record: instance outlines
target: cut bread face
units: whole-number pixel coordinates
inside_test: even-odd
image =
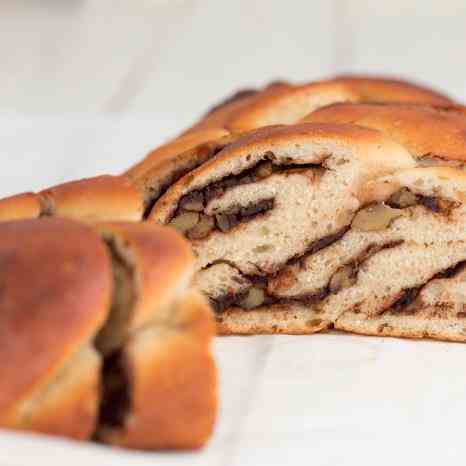
[[[273,82],[261,90],[248,90],[238,93],[217,106],[196,124],[181,135],[168,143],[156,149],[140,162],[131,168],[126,173],[143,196],[147,212],[168,187],[187,173],[214,156],[228,144],[232,143],[239,135],[265,126],[297,123],[310,112],[336,102],[407,102],[450,107],[454,104],[445,96],[427,88],[404,81],[383,78],[351,76],[308,83],[300,85],[281,82]]]
[[[435,167],[401,171],[392,177],[386,177],[369,184],[368,188],[373,194],[374,206],[391,206],[402,215],[392,221],[389,227],[379,233],[378,245],[389,244],[386,248],[365,260],[358,272],[354,285],[342,290],[328,299],[323,310],[338,329],[366,334],[401,336],[417,338],[426,337],[445,340],[466,341],[465,308],[466,303],[464,270],[466,254],[465,234],[466,216],[465,202],[466,178],[464,171],[443,167]],[[359,241],[367,241],[367,232],[362,232]]]
[[[336,144],[336,127],[325,127],[324,135],[334,140],[332,147],[317,138],[316,125],[302,125],[283,129],[275,128],[264,137],[244,138],[174,186],[154,209],[152,219],[178,227],[191,239],[198,261],[197,285],[210,299],[217,312],[219,333],[311,333],[330,328],[364,334],[466,341],[466,207],[466,175],[463,170],[449,167],[428,167],[414,168],[415,162],[403,149],[376,133],[381,139],[368,151],[366,160],[353,138],[350,152],[345,151],[341,133]],[[289,173],[283,166],[285,154],[294,160]],[[313,133],[313,145],[305,145],[304,135]],[[385,153],[385,159],[377,155],[376,146]],[[343,127],[359,132],[359,127]],[[260,204],[266,198],[269,204]]]
[[[338,103],[321,108],[309,114],[302,121],[321,123],[354,124],[379,130],[401,144],[423,165],[445,165],[463,167],[466,161],[466,113],[461,113],[458,106],[439,108],[408,104],[366,104]]]
[[[143,199],[136,187],[124,176],[103,175],[95,177],[69,182],[49,188],[38,193],[25,193],[3,199],[0,199],[0,221],[9,221],[22,219],[54,216],[59,217],[64,217],[90,223],[101,221],[138,221],[142,219],[144,210]]]
[[[181,231],[190,240],[197,259],[196,284],[209,298],[217,314],[218,327],[221,333],[267,333],[272,332],[309,333],[326,324],[317,325],[313,304],[325,298],[325,285],[308,287],[288,296],[285,291],[292,286],[294,278],[284,273],[288,268],[300,265],[307,257],[311,257],[339,242],[349,232],[354,217],[365,201],[364,187],[368,181],[403,168],[412,168],[416,163],[405,149],[376,131],[349,125],[324,125],[303,124],[284,127],[268,127],[244,136],[221,152],[215,157],[174,184],[155,205],[148,220],[167,224]]]
[[[35,431],[83,440],[93,438],[122,447],[144,449],[189,449],[201,447],[209,438],[215,421],[217,405],[215,367],[210,349],[215,324],[205,298],[191,288],[194,259],[186,241],[172,230],[151,224],[121,222],[100,224],[95,229],[63,219],[47,218],[3,223],[0,227],[0,255],[3,259],[0,277],[5,286],[1,297],[0,348],[6,359],[1,369],[0,394],[0,426],[8,428]]]

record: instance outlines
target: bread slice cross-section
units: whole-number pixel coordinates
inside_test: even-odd
[[[358,333],[420,338],[424,337],[456,341],[466,341],[466,237],[466,173],[461,170],[445,167],[433,167],[405,170],[369,183],[367,187],[367,207],[359,212],[353,222],[353,228],[346,240],[365,244],[377,242],[378,252],[365,257],[351,272],[355,275],[354,284],[330,296],[322,309],[323,316],[328,315],[335,328]],[[388,212],[392,220],[384,229],[372,229],[369,212]],[[354,257],[348,263],[354,268]]]
[[[290,126],[264,128],[244,136],[223,150],[215,157],[174,184],[154,206],[149,220],[171,225],[184,233],[191,243],[197,258],[196,284],[210,299],[217,312],[218,329],[223,333],[263,333],[272,332],[309,333],[322,326],[316,324],[315,304],[326,298],[325,281],[317,286],[311,285],[292,296],[286,296],[283,290],[293,286],[293,277],[286,277],[283,271],[338,243],[350,228],[353,218],[361,207],[366,182],[400,169],[415,167],[415,161],[404,148],[376,131],[349,125],[326,125],[303,124]]]

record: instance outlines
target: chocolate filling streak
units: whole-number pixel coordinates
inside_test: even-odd
[[[49,196],[45,194],[39,194],[40,212],[39,217],[49,217],[54,215],[55,211],[55,206],[53,201],[50,196]]]
[[[154,206],[160,197],[161,197],[165,194],[169,187],[180,179],[190,171],[196,168],[204,162],[198,162],[188,167],[181,167],[173,171],[168,178],[163,181],[160,187],[149,186],[148,189],[149,193],[148,196],[149,198],[146,204],[143,216],[144,221],[148,218]],[[201,160],[207,160],[213,157],[230,144],[232,141],[226,137],[220,141],[208,143],[204,143],[194,149],[190,150],[196,152],[198,156],[202,155]],[[222,144],[221,141],[225,141]]]
[[[407,188],[403,188],[395,193],[387,200],[386,204],[395,208],[404,208],[416,205],[421,205],[435,213],[440,213],[449,215],[453,209],[459,207],[460,203],[455,201],[444,199],[439,197],[418,195],[414,194]]]
[[[214,230],[220,231],[225,233],[231,230],[239,224],[248,222],[274,208],[274,199],[264,199],[257,202],[248,204],[247,206],[234,205],[225,212],[211,216],[198,213],[194,211],[185,211],[178,216],[169,224],[185,234],[185,236],[191,240],[199,240],[207,237]]]
[[[102,396],[99,411],[98,427],[114,428],[123,426],[130,408],[131,402],[130,397],[128,372],[125,366],[123,356],[120,351],[116,351],[110,356],[104,359],[102,371],[102,378],[103,382],[102,389]]]
[[[365,261],[382,250],[397,247],[404,241],[395,241],[382,245],[375,244],[371,245],[357,258],[341,266],[333,275],[326,286],[314,293],[284,298],[278,298],[267,292],[268,280],[273,279],[288,266],[295,264],[303,265],[306,258],[320,250],[331,245],[341,239],[352,226],[348,225],[336,233],[322,238],[310,244],[306,251],[292,258],[272,274],[262,273],[260,277],[243,274],[239,269],[235,267],[245,280],[254,284],[249,288],[239,293],[228,293],[217,298],[210,298],[212,306],[216,312],[220,313],[229,307],[236,306],[248,309],[264,305],[283,304],[314,304],[324,299],[332,293],[337,293],[342,289],[356,283],[358,270]],[[431,211],[445,215],[449,215],[459,204],[453,201],[427,196],[416,195],[404,188],[390,197],[386,204],[397,209],[402,209],[416,205],[421,205]],[[394,305],[395,309],[405,307],[415,300],[422,287],[406,290]],[[381,223],[383,228],[387,228],[393,219],[397,217],[391,215],[386,218],[386,213],[376,212],[377,216],[383,216],[382,221],[367,223],[369,232],[374,225],[379,229]],[[434,278],[448,278],[456,272],[456,267],[453,271],[449,269],[439,274]],[[368,205],[357,212],[353,219],[354,221],[360,212],[367,211]]]
[[[192,191],[181,198],[169,224],[184,234],[190,239],[195,240],[205,238],[214,230],[228,232],[240,223],[245,223],[274,208],[274,198],[260,199],[245,206],[235,205],[225,211],[210,215],[203,214],[210,201],[220,197],[229,189],[233,187],[256,182],[270,176],[275,173],[295,173],[299,171],[311,169],[316,170],[322,170],[321,165],[309,164],[298,165],[290,164],[283,166],[274,165],[271,161],[263,161],[238,175],[230,175],[217,182],[208,185],[202,189]],[[274,154],[265,154],[265,158],[272,158]]]
[[[278,164],[271,162],[277,158],[271,151],[264,154],[263,159],[253,166],[236,175],[229,175],[218,181],[211,183],[200,189],[192,191],[186,194],[179,200],[178,207],[174,211],[171,218],[175,217],[180,211],[186,210],[203,211],[209,202],[214,199],[219,198],[230,188],[237,186],[256,182],[262,179],[266,178],[275,173],[279,173],[310,169],[322,169],[322,164],[292,164],[292,159],[288,159]]]
[[[127,320],[136,300],[134,270],[117,247],[113,238],[103,238],[111,257],[113,274],[113,292],[110,312],[104,326],[96,337],[95,344],[103,359],[103,365],[101,369],[101,396],[98,421],[95,437],[98,438],[100,429],[122,427],[129,412],[131,404],[131,386],[122,348],[126,339],[125,329]]]
[[[440,279],[448,279],[453,278],[464,270],[466,266],[466,261],[461,261],[453,266],[439,272],[423,284],[403,290],[398,298],[386,309],[377,315],[377,317],[384,314],[399,315],[414,315],[419,309],[419,305],[417,299],[422,289],[429,285],[433,280]],[[466,313],[460,312],[457,317],[465,317]],[[460,314],[465,314],[464,316]]]
[[[345,228],[337,234],[331,235],[316,241],[312,247],[303,255],[298,258],[293,258],[285,264],[276,272],[262,276],[255,276],[242,273],[239,269],[229,262],[225,262],[237,270],[246,283],[252,283],[251,287],[239,293],[228,293],[217,298],[210,298],[211,304],[216,313],[220,313],[231,307],[238,306],[248,310],[260,306],[297,304],[302,305],[310,305],[315,304],[323,300],[331,294],[338,293],[341,289],[351,286],[356,283],[358,270],[361,265],[372,256],[384,249],[396,248],[404,241],[394,241],[383,245],[373,244],[367,247],[365,251],[352,261],[341,265],[339,269],[335,272],[325,286],[313,293],[303,294],[285,298],[272,295],[267,291],[269,280],[274,279],[285,268],[297,261],[301,261],[320,250],[338,241],[349,228]]]

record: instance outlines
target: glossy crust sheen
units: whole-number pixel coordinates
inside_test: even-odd
[[[189,449],[201,447],[210,436],[215,422],[217,406],[216,379],[216,371],[210,349],[211,340],[215,330],[210,310],[202,297],[196,292],[188,292],[180,299],[169,326],[156,326],[148,327],[132,336],[124,349],[124,356],[131,378],[131,410],[128,421],[122,428],[103,432],[103,439],[107,442],[124,447],[144,449]]]
[[[404,104],[389,104],[385,105],[340,103],[318,109],[304,118],[303,121],[317,123],[323,123],[354,124],[379,130],[406,147],[413,156],[420,158],[425,156],[436,157],[449,160],[466,161],[466,118],[460,112],[453,109],[449,111],[442,109],[423,106]]]
[[[59,219],[41,219],[2,223],[0,227],[0,321],[0,353],[3,357],[0,372],[0,401],[1,425],[7,427],[33,429],[53,434],[87,438],[94,429],[97,390],[95,373],[98,368],[90,355],[80,353],[92,339],[105,320],[109,308],[111,293],[110,263],[105,248],[96,232],[88,227]],[[67,379],[71,369],[74,391],[53,394],[53,385],[64,381],[56,378],[61,374]],[[45,390],[52,391],[44,406],[40,406],[40,398],[45,396]],[[73,419],[73,412],[89,413]],[[73,360],[77,362],[75,367],[65,367]],[[71,416],[63,417],[64,408]]]
[[[67,217],[89,222],[102,221],[136,221],[141,220],[143,212],[143,204],[141,196],[125,176],[117,176],[104,175],[96,177],[74,181],[53,187],[43,191],[39,194],[45,199],[45,203],[51,210],[51,214],[62,217]]]
[[[24,193],[17,195],[11,196],[0,200],[0,221],[8,221],[35,218],[39,217],[41,212],[41,206],[39,197],[33,193]]]
[[[429,89],[404,81],[372,77],[342,77],[331,80],[279,88],[268,95],[264,93],[257,97],[248,105],[242,107],[230,117],[224,127],[231,131],[245,131],[265,125],[295,123],[306,114],[320,107],[331,103],[347,101],[360,102],[403,102],[422,103],[432,105],[447,105],[453,103],[449,98]]]
[[[430,105],[449,105],[454,102],[446,95],[426,87],[409,81],[378,76],[341,75],[335,79],[335,82],[339,82],[349,87],[353,92],[357,93],[359,102],[382,102],[386,103],[390,102],[409,103],[422,103]]]

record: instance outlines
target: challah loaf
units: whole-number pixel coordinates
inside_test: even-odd
[[[212,430],[216,411],[216,375],[209,344],[214,330],[210,310],[201,296],[190,287],[193,270],[193,258],[185,241],[173,231],[156,225],[122,223],[100,224],[96,229],[64,219],[44,218],[1,223],[0,228],[0,282],[3,290],[0,296],[0,352],[4,358],[0,373],[0,426],[83,439],[97,438],[106,442],[130,448],[195,448],[204,445]]]

